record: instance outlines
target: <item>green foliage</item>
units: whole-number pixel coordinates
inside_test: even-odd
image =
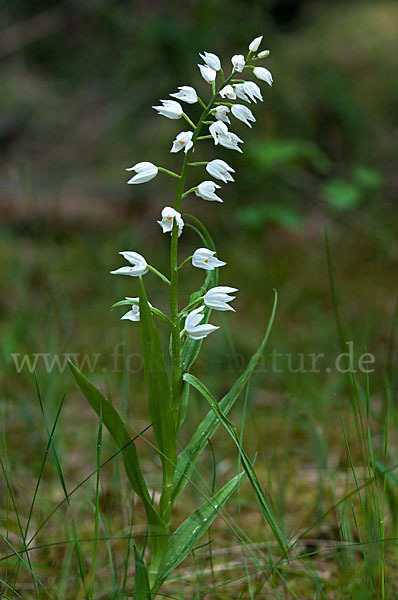
[[[252,144],[249,150],[249,156],[255,167],[265,171],[272,171],[275,167],[282,166],[287,166],[292,169],[296,169],[306,165],[310,165],[319,171],[324,173],[329,171],[331,167],[331,163],[327,156],[315,143],[308,140],[298,139],[267,139],[267,141]]]
[[[170,539],[168,549],[160,568],[158,583],[167,578],[167,577],[187,556],[206,532],[222,509],[224,505],[233,493],[239,486],[246,475],[243,471],[221,488],[218,492],[208,499],[181,524],[173,534]]]
[[[158,450],[163,466],[163,497],[161,503],[161,511],[165,512],[169,509],[170,489],[177,458],[177,416],[176,409],[172,405],[171,392],[167,368],[159,334],[150,311],[144,285],[140,277],[140,320],[145,379],[148,392],[149,409],[151,417],[155,440],[158,446]]]
[[[135,568],[134,589],[134,593],[133,600],[151,600],[152,596],[151,594],[149,580],[147,571],[145,565],[141,556],[136,546],[134,546]]]
[[[153,545],[153,563],[157,565],[167,546],[167,534],[164,523],[155,510],[142,474],[135,445],[117,411],[101,393],[77,368],[73,363],[69,361],[70,368],[78,386],[90,405],[101,419],[117,446],[121,450],[127,475],[132,487],[144,503],[152,536],[151,540]]]
[[[237,434],[235,428],[222,411],[217,402],[207,389],[197,378],[187,372],[184,376],[184,380],[196,389],[208,402],[217,418],[227,431],[233,440],[238,449],[242,464],[255,493],[260,509],[276,538],[285,557],[288,558],[287,546],[282,532],[277,521],[260,485],[252,464],[241,444]]]
[[[183,450],[178,456],[177,465],[174,477],[172,497],[176,498],[188,482],[194,470],[200,454],[216,431],[220,423],[217,415],[211,410],[199,425],[187,446]],[[277,303],[277,293],[275,292],[274,302],[265,335],[258,349],[251,359],[246,368],[232,387],[222,399],[219,404],[220,409],[225,416],[229,412],[244,389],[255,369],[263,353],[270,334],[275,316]]]

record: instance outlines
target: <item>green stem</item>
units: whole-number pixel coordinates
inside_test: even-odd
[[[171,283],[169,279],[154,267],[150,265],[147,265],[148,270],[150,271],[159,277],[163,281],[169,285],[171,285]]]
[[[192,162],[188,163],[188,166],[205,166],[207,165],[209,161],[201,161],[199,162]]]
[[[183,113],[182,115],[183,117],[188,123],[190,125],[195,129],[196,126],[195,125],[191,119],[190,119],[186,113]]]
[[[194,186],[196,187],[193,187],[188,190],[182,194],[182,198],[183,198],[187,196],[191,193],[195,191],[196,190],[198,186]]]
[[[180,362],[181,347],[180,326],[178,302],[178,228],[174,220],[171,239],[170,260],[170,312],[172,324],[171,333],[172,377],[172,408],[175,416],[176,430],[177,436],[177,428],[180,398],[182,386],[182,376]],[[188,168],[195,143],[199,139],[211,139],[212,135],[199,137],[201,129],[222,87],[229,82],[233,75],[234,69],[231,74],[218,90],[215,89],[215,84],[212,86],[213,94],[209,102],[205,107],[199,120],[193,132],[192,140],[193,146],[185,155],[176,191],[174,206],[175,211],[181,212],[181,204],[184,193],[184,189]],[[163,516],[165,523],[169,522],[173,503],[169,502]],[[165,487],[162,494],[167,495]]]
[[[188,257],[177,267],[178,269],[179,270],[192,259],[192,255]]]
[[[184,315],[187,311],[188,312],[196,306],[196,305],[201,303],[204,297],[205,296],[200,296],[200,297],[188,304],[180,313],[180,317]]]
[[[180,177],[180,175],[162,167],[158,167],[158,169],[159,171],[167,174],[174,177],[179,179]]]
[[[201,106],[205,109],[206,109],[206,105],[200,97],[198,95],[198,101]]]

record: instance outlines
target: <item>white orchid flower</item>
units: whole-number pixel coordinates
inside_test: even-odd
[[[233,168],[229,166],[226,162],[220,159],[214,159],[208,163],[206,167],[206,171],[212,176],[223,181],[225,184],[229,181],[234,181],[233,177],[230,174],[230,172],[234,173],[235,172]]]
[[[226,265],[226,262],[218,260],[215,256],[215,251],[212,251],[206,248],[198,248],[194,253],[192,257],[192,265],[198,268],[201,268],[205,270],[213,270],[216,268]]]
[[[239,142],[244,143],[235,133],[229,132],[227,126],[222,121],[217,121],[209,126],[209,131],[212,136],[214,140],[215,145],[219,144],[229,149],[238,150],[236,151],[243,152],[238,145]]]
[[[229,132],[227,127],[223,122],[219,121],[215,122],[209,126],[209,131],[212,136],[214,140],[216,146],[219,142],[221,136],[227,136]]]
[[[235,104],[232,108],[232,113],[235,117],[243,122],[248,126],[251,128],[252,126],[249,121],[255,122],[256,120],[251,110],[247,107],[243,105],[239,104]]]
[[[249,45],[249,50],[252,52],[256,52],[258,49],[262,41],[263,37],[264,36],[258,36],[260,37],[256,37]]]
[[[155,178],[158,173],[158,167],[152,163],[143,161],[145,162],[140,162],[129,168],[126,168],[126,171],[135,171],[137,174],[130,179],[127,183],[130,184],[139,184],[147,182]]]
[[[205,81],[210,84],[214,81],[215,81],[216,77],[217,74],[215,70],[206,65],[202,65],[198,64],[198,66],[200,70],[202,76]]]
[[[265,51],[261,51],[257,56],[257,58],[265,58],[269,56],[270,52],[269,50],[263,50]]]
[[[253,74],[259,79],[264,81],[270,85],[271,87],[273,83],[273,78],[271,72],[267,69],[263,67],[255,67],[253,70]]]
[[[182,218],[180,213],[173,208],[168,206],[163,208],[161,215],[162,219],[156,222],[161,226],[163,233],[172,233],[174,221],[174,219],[178,227],[178,237],[180,237],[184,226],[184,222]]]
[[[229,131],[228,136],[221,136],[219,140],[220,144],[224,147],[228,149],[235,150],[241,153],[243,152],[241,148],[238,145],[238,143],[243,143],[243,140],[240,138],[235,134]]]
[[[232,85],[228,84],[221,90],[220,91],[220,95],[222,98],[226,98],[232,100],[236,99],[236,94],[234,88],[233,89]]]
[[[170,94],[171,97],[174,97],[178,99],[176,100],[181,100],[189,104],[193,104],[197,102],[198,100],[197,94],[195,89],[193,87],[189,86],[181,86],[177,88],[180,90],[179,92]]]
[[[181,104],[173,100],[161,100],[163,106],[152,106],[153,109],[157,110],[159,114],[171,119],[178,119],[182,117],[183,111]]]
[[[213,109],[212,108],[211,114],[213,114],[216,119],[222,121],[226,123],[230,123],[230,121],[227,115],[230,111],[229,107],[224,105],[220,105]]]
[[[234,90],[237,98],[238,98],[245,101],[250,102],[250,101],[249,97],[245,94],[244,88],[244,84],[242,83],[238,83],[240,84],[234,84]]]
[[[193,133],[192,131],[183,132],[185,131],[179,133],[173,143],[172,147],[170,151],[172,153],[176,153],[183,149],[186,154],[188,151],[193,145],[192,139]]]
[[[245,58],[244,56],[240,54],[241,55],[235,55],[231,58],[231,62],[234,68],[237,72],[242,72],[244,68],[245,64]]]
[[[197,189],[195,189],[195,193],[197,196],[209,201],[214,201],[223,202],[221,198],[215,193],[216,189],[220,189],[222,187],[210,180],[206,180],[198,185]]]
[[[144,257],[138,253],[131,251],[118,252],[133,266],[126,266],[110,272],[113,274],[117,274],[133,276],[140,276],[146,274],[148,271],[148,266],[146,261]]]
[[[135,322],[139,322],[140,320],[140,316],[139,297],[126,297],[126,300],[132,301],[136,301],[138,303],[133,305],[132,305],[130,310],[121,317],[121,320],[129,320]],[[148,306],[152,308],[152,306],[148,301]]]
[[[260,100],[261,101],[263,101],[263,99],[260,88],[259,87],[256,83],[250,81],[246,81],[243,85],[243,89],[245,94],[255,103],[256,103],[256,98]]]
[[[199,325],[205,316],[202,312],[206,307],[202,306],[191,311],[187,316],[185,322],[184,329],[187,336],[188,337],[195,340],[203,339],[216,330],[220,328],[209,324],[205,324]]]
[[[208,291],[204,296],[204,301],[205,305],[211,308],[216,310],[225,311],[229,310],[235,312],[235,309],[231,307],[228,303],[234,300],[235,296],[228,295],[239,290],[228,286],[216,286]]]
[[[206,64],[210,68],[215,71],[219,71],[221,68],[221,64],[220,60],[216,54],[205,52],[202,54],[198,53],[202,59]]]

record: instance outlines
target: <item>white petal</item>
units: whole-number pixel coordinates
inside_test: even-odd
[[[264,36],[260,36],[256,38],[249,44],[249,50],[252,52],[256,52],[258,49],[262,41],[263,37]]]

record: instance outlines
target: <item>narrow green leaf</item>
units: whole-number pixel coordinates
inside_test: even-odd
[[[236,476],[203,504],[190,516],[182,523],[169,540],[169,547],[160,568],[158,582],[166,579],[171,572],[184,560],[211,525],[227,501],[245,477],[245,473],[243,472]]]
[[[73,363],[69,360],[69,365],[74,376],[77,384],[83,394],[90,405],[100,418],[101,414],[103,422],[119,449],[125,447],[123,451],[123,458],[128,478],[134,490],[144,502],[152,503],[147,487],[142,474],[135,445],[130,436],[122,420],[116,410],[103,395]]]
[[[150,530],[153,553],[153,564],[159,563],[161,557],[164,553],[167,546],[167,532],[164,523],[155,510],[139,465],[139,461],[135,445],[117,411],[103,395],[77,368],[69,359],[69,365],[78,386],[88,402],[98,416],[102,415],[103,423],[119,449],[123,449],[122,454],[127,476],[133,489],[142,500],[147,514]]]
[[[155,441],[158,446],[160,456],[163,466],[163,498],[161,504],[161,511],[166,510],[170,500],[171,488],[177,457],[177,441],[176,424],[177,416],[173,410],[170,385],[162,346],[159,334],[150,311],[144,285],[140,277],[140,319],[145,379],[148,392],[149,408],[151,416]]]
[[[287,547],[281,530],[270,506],[261,487],[251,462],[241,444],[235,428],[230,421],[226,418],[217,402],[207,389],[202,382],[192,375],[187,373],[182,378],[191,385],[207,400],[215,414],[233,440],[238,449],[241,458],[242,464],[256,495],[257,501],[261,511],[271,528],[284,554],[287,559]]]
[[[134,595],[132,600],[151,600],[152,596],[151,596],[149,580],[147,571],[141,555],[135,545],[134,547],[135,563]]]
[[[195,468],[196,463],[201,452],[206,446],[207,442],[216,431],[220,422],[212,409],[199,425],[189,443],[179,455],[173,483],[173,499],[175,499],[185,486]],[[263,353],[270,334],[275,316],[277,303],[277,294],[275,290],[274,302],[271,314],[265,335],[258,349],[249,362],[245,370],[240,376],[228,393],[221,400],[219,406],[224,415],[227,415],[237,400],[257,365]]]

